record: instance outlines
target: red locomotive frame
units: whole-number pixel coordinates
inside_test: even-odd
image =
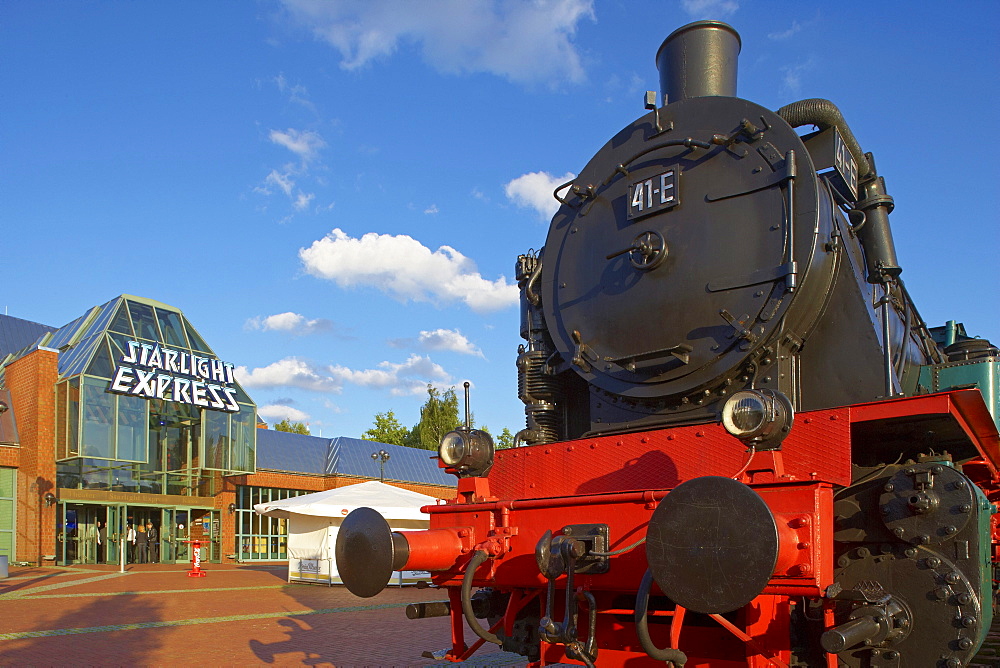
[[[471,584],[511,593],[505,613],[492,626],[511,636],[518,613],[536,598],[544,603],[547,582],[535,560],[536,537],[568,525],[599,522],[609,526],[609,550],[621,549],[642,538],[657,503],[683,482],[706,475],[733,477],[753,488],[768,505],[779,528],[779,554],[775,571],[763,592],[735,614],[703,616],[694,623],[682,608],[649,611],[649,634],[657,647],[683,648],[690,666],[787,666],[790,659],[789,619],[794,608],[810,600],[819,601],[834,580],[833,490],[851,484],[852,432],[864,423],[932,418],[965,437],[980,456],[962,463],[964,472],[994,501],[1000,498],[1000,435],[978,391],[964,390],[801,413],[781,449],[748,455],[741,443],[718,424],[695,425],[537,445],[498,452],[489,478],[462,477],[455,500],[422,509],[431,515],[430,531],[404,533],[410,546],[406,569],[431,569],[434,584],[448,589],[451,604],[452,646],[447,658],[455,662],[470,657],[485,641],[467,644],[463,628],[462,593],[463,575],[478,550],[488,556],[476,570]],[[647,565],[643,549],[634,549],[612,557],[606,574],[575,574],[573,584],[582,617],[589,616],[594,605],[601,667],[664,665],[648,656],[636,640],[634,596]],[[542,642],[539,665],[575,661],[566,655],[566,646]],[[821,609],[826,629],[833,626],[833,608],[827,601]],[[567,575],[556,579],[557,605],[565,593]],[[994,559],[998,553],[997,516],[993,516]],[[836,655],[828,654],[827,666],[836,666]]]

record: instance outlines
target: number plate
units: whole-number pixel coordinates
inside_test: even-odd
[[[635,219],[655,213],[675,206],[679,203],[678,182],[678,174],[676,168],[658,174],[654,177],[632,183],[629,187],[628,200],[628,219]]]

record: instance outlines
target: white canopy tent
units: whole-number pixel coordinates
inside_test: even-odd
[[[253,509],[261,515],[288,519],[288,536],[287,551],[289,563],[288,580],[333,584],[341,582],[336,566],[335,549],[337,534],[343,518],[353,510],[360,507],[370,507],[383,515],[392,530],[413,530],[426,529],[429,525],[429,515],[419,511],[421,507],[438,503],[435,498],[375,481],[371,481],[325,491],[256,505]],[[430,574],[425,571],[394,572],[392,582],[405,584],[428,579]]]

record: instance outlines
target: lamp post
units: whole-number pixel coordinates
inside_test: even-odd
[[[371,458],[375,461],[379,462],[380,466],[380,482],[384,482],[384,469],[385,463],[390,459],[391,455],[382,448],[379,452],[371,454]]]

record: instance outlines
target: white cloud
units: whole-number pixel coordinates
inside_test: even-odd
[[[310,418],[309,414],[296,408],[282,404],[270,404],[263,406],[259,406],[257,410],[258,414],[267,421],[274,423],[287,419],[294,422],[307,422]]]
[[[307,194],[299,191],[295,201],[294,200],[293,206],[298,212],[306,209],[315,196],[313,193]]]
[[[459,331],[439,328],[433,331],[421,331],[418,340],[419,345],[426,350],[442,350],[483,357],[483,352]]]
[[[389,345],[399,348],[414,347],[430,351],[445,351],[477,356],[486,359],[480,348],[476,346],[464,335],[460,331],[440,328],[432,331],[421,331],[417,340],[406,338],[388,340]]]
[[[248,370],[247,366],[239,366],[234,370],[239,383],[248,388],[265,388],[294,387],[310,391],[339,393],[343,385],[324,373],[324,369],[300,358],[289,357],[264,367]]]
[[[289,173],[281,174],[276,170],[272,170],[265,179],[265,184],[271,186],[278,186],[286,195],[290,197],[295,184],[291,178]],[[270,189],[266,189],[264,194],[270,194]]]
[[[326,144],[320,135],[313,131],[301,131],[290,128],[285,131],[271,130],[269,134],[270,141],[291,151],[300,159],[300,164],[290,163],[284,165],[281,170],[272,169],[262,184],[255,187],[254,192],[268,197],[278,189],[288,198],[294,211],[299,212],[307,210],[317,195],[296,188],[296,179],[309,179],[312,166],[318,162],[319,152]],[[280,90],[285,91],[289,86],[280,74],[276,82]],[[302,94],[305,90],[298,87],[291,87],[291,94]],[[280,223],[290,222],[294,214],[283,216]]]
[[[354,370],[338,365],[330,366],[329,370],[333,378],[343,382],[365,387],[379,389],[388,389],[393,396],[418,395],[424,393],[427,383],[448,383],[452,378],[441,366],[431,361],[429,357],[412,355],[403,363],[399,364],[386,361],[379,363],[376,369]]]
[[[572,40],[582,19],[595,20],[592,0],[422,0],[418,9],[406,4],[389,0],[282,0],[291,15],[321,39],[340,52],[342,69],[355,70],[375,60],[388,58],[403,44],[418,46],[426,62],[443,73],[489,72],[516,82],[581,82],[585,77],[580,55]]]
[[[313,161],[317,156],[320,149],[327,145],[319,134],[313,131],[300,131],[290,128],[285,131],[275,130],[270,130],[269,139],[274,143],[282,146],[295,153],[305,164]]]
[[[309,98],[308,91],[305,86],[298,84],[293,85],[288,82],[283,73],[278,73],[280,74],[272,79],[281,94],[287,94],[291,102],[298,104],[316,113],[317,109]]]
[[[555,188],[575,178],[575,174],[568,172],[560,177],[554,176],[546,172],[530,172],[514,179],[504,186],[507,197],[518,206],[534,209],[542,219],[548,221],[555,215],[560,205],[553,195]]]
[[[801,31],[803,27],[797,20],[793,20],[791,26],[787,30],[772,32],[767,35],[768,38],[772,40],[778,41],[786,39]]]
[[[316,392],[341,393],[345,384],[388,391],[393,396],[421,395],[429,382],[437,386],[450,386],[452,378],[443,368],[428,357],[413,354],[403,363],[385,361],[378,363],[374,369],[354,369],[341,365],[320,365],[295,357],[284,358],[267,366],[250,370],[243,365],[235,369],[236,378],[244,387],[269,389],[293,387]]]
[[[310,247],[300,249],[299,256],[306,271],[314,276],[333,281],[341,288],[359,286],[374,287],[398,299],[444,303],[459,301],[479,312],[498,310],[517,304],[518,289],[502,276],[493,281],[483,278],[476,268],[474,262],[453,248],[444,245],[434,252],[409,236],[368,233],[358,239],[350,237],[340,229],[335,229],[324,238],[316,241]]]
[[[428,208],[424,210],[424,214],[426,214],[430,215],[439,213],[439,210],[436,204],[431,204]]]
[[[325,319],[308,319],[303,315],[292,312],[285,312],[263,317],[259,316],[249,319],[246,324],[248,329],[256,329],[266,331],[282,331],[297,334],[310,334],[329,331],[334,327],[332,321]]]
[[[726,17],[736,12],[739,8],[739,4],[737,0],[682,0],[681,4],[683,9],[691,18],[698,19],[712,19]]]
[[[802,82],[803,76],[815,68],[815,62],[811,57],[808,61],[802,62],[787,66],[781,67],[782,77],[782,92],[792,95],[797,96],[802,88]]]

